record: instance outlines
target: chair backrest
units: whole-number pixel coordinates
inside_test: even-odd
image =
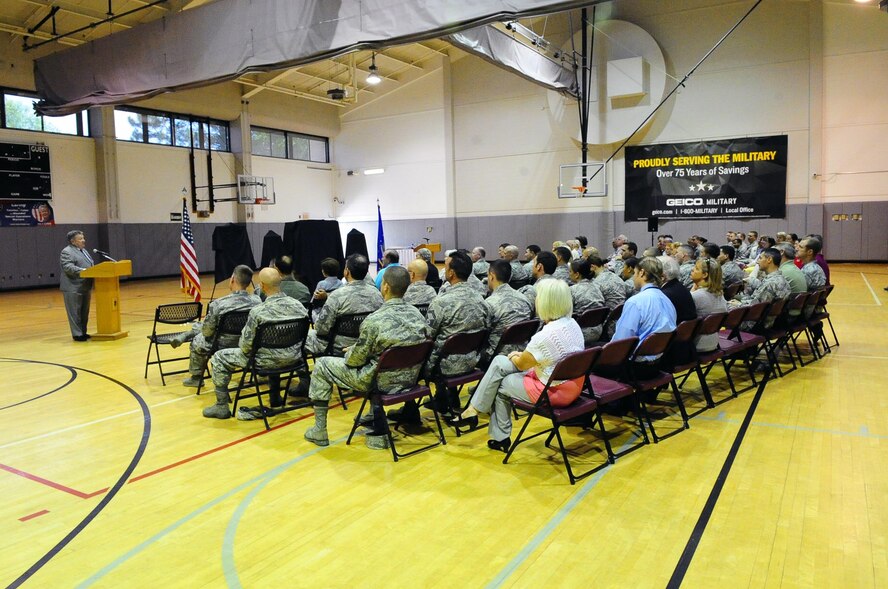
[[[728,311],[723,324],[723,328],[731,332],[732,336],[737,331],[748,313],[750,308],[748,307],[737,307]]]
[[[387,349],[381,355],[377,367],[377,372],[381,372],[405,369],[413,367],[425,363],[433,348],[434,342],[429,340],[412,345],[395,347]]]
[[[592,366],[602,351],[602,347],[594,347],[566,355],[556,364],[547,383],[547,387],[554,381],[560,381],[571,380],[583,377],[590,372]]]
[[[819,298],[819,294],[804,292],[802,293],[798,293],[791,297],[786,304],[786,309],[788,312],[799,311],[803,310],[812,296]]]
[[[692,341],[698,334],[702,321],[700,318],[694,318],[696,319],[684,321],[678,324],[675,331],[675,335],[671,343],[674,344],[682,344]]]
[[[183,324],[192,322],[198,320],[201,315],[203,307],[202,302],[189,302],[185,303],[162,304],[157,306],[155,314],[155,323],[170,324]]]
[[[488,331],[484,330],[479,331],[454,334],[447,339],[441,349],[440,356],[443,358],[452,355],[462,355],[471,353],[480,350],[487,340]]]
[[[475,277],[482,281],[486,279],[488,275],[488,273],[484,272],[480,273],[475,273]]]
[[[330,332],[330,338],[331,342],[338,336],[342,336],[355,338],[359,337],[360,327],[363,322],[372,312],[365,312],[363,313],[343,314],[337,318]]]
[[[541,322],[537,319],[531,319],[520,321],[511,325],[506,328],[500,338],[497,348],[497,355],[503,347],[509,345],[521,345],[527,343],[539,329]]]
[[[278,349],[287,348],[298,345],[306,339],[309,329],[309,319],[304,318],[264,322],[257,327],[256,335],[253,342],[253,354],[260,349]]]
[[[249,310],[231,311],[221,315],[216,333],[216,338],[226,335],[240,335],[245,327],[249,314]]]
[[[522,279],[513,279],[509,281],[509,286],[516,290],[521,288],[530,284],[531,282],[529,278]]]
[[[705,316],[701,321],[700,327],[697,333],[697,337],[702,336],[715,334],[720,330],[728,315],[728,312],[718,312]]]
[[[729,300],[734,299],[743,287],[744,286],[743,282],[737,282],[729,285],[725,287],[723,297],[724,295],[725,300]]]
[[[420,312],[423,317],[427,317],[428,310],[430,305],[428,303],[426,304],[414,305],[416,309]]]
[[[614,369],[621,370],[638,344],[639,338],[634,337],[611,341],[604,346],[594,365],[594,369]]]
[[[606,307],[596,307],[573,316],[581,328],[592,328],[600,326],[607,320],[610,310]]]
[[[607,323],[616,323],[619,318],[621,317],[624,306],[624,303],[621,303],[611,310],[607,318]]]
[[[644,339],[637,347],[633,355],[633,359],[643,356],[654,356],[663,354],[669,346],[676,333],[674,330],[669,332],[660,332],[651,334]]]
[[[747,311],[743,318],[744,323],[745,321],[759,322],[766,314],[770,303],[766,302],[762,302],[751,305],[747,307]]]

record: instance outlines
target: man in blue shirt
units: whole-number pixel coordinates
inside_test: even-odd
[[[383,257],[383,266],[378,273],[375,280],[375,284],[377,289],[381,290],[382,280],[383,282],[383,276],[387,268],[391,266],[400,266],[399,261],[399,255],[397,251],[391,250],[385,250]]]
[[[648,257],[641,260],[636,268],[633,278],[638,294],[626,300],[621,317],[617,322],[613,340],[637,336],[640,342],[653,333],[668,332],[676,330],[676,310],[674,305],[658,287],[663,279],[663,270],[661,262],[657,259]],[[637,357],[636,362],[654,362],[659,356]]]

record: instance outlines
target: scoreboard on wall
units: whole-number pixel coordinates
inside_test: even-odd
[[[47,145],[31,144],[0,143],[0,199],[7,200],[36,200],[45,201],[52,199],[52,194],[49,149]]]
[[[50,226],[55,224],[54,213],[51,205],[52,191],[49,147],[41,144],[0,143],[0,226],[5,227],[40,226]]]

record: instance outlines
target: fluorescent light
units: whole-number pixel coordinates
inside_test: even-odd
[[[385,172],[384,168],[374,168],[370,169],[365,169],[363,172],[364,175],[375,175],[382,174]]]

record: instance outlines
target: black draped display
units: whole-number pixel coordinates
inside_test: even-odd
[[[263,244],[261,258],[261,268],[269,267],[272,261],[283,254],[283,240],[280,235],[273,231],[269,230],[265,235],[263,239]]]
[[[347,235],[346,242],[345,256],[347,257],[355,253],[363,255],[369,258],[365,235],[356,229],[352,229]]]
[[[295,270],[309,286],[311,291],[323,277],[320,268],[320,264],[323,259],[329,257],[336,259],[341,263],[344,261],[342,243],[338,222],[331,220],[305,220],[286,223],[284,231],[283,242],[284,252],[293,256]]]
[[[245,225],[229,224],[222,226],[217,226],[214,230],[212,240],[212,247],[215,252],[215,282],[218,283],[229,278],[237,265],[243,264],[248,266],[252,269],[256,267],[247,230]]]

